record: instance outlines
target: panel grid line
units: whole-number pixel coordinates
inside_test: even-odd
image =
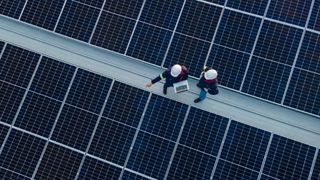
[[[55,32],[58,25],[63,12],[65,8],[66,4],[68,0],[65,0],[62,8],[57,20],[55,26],[53,30],[53,32]]]
[[[307,21],[303,30],[298,47],[293,63],[291,69],[287,83],[285,88],[284,93],[282,97],[281,104],[283,104],[287,93],[292,76],[294,70],[296,65],[296,63],[298,59],[299,54],[301,49],[305,34],[306,34],[306,30],[308,26],[309,22],[312,12],[315,0],[312,0],[310,9],[309,10]]]
[[[0,54],[0,59],[1,59],[7,45],[7,43],[5,42],[2,50]]]
[[[319,150],[317,147],[315,153],[313,160],[310,170],[310,172],[308,178],[310,180],[311,180],[313,174],[314,168],[317,160],[318,152],[319,154]]]
[[[10,134],[19,114],[23,104],[27,96],[29,90],[31,86],[32,82],[34,78],[38,68],[40,65],[42,57],[42,55],[41,55],[38,60],[37,64],[30,80],[26,90],[21,101],[17,111],[12,122],[9,130],[5,138],[5,140],[4,140],[0,150],[0,154],[1,156],[2,152],[7,140],[8,140],[9,136],[9,134]]]
[[[69,93],[72,85],[76,76],[78,69],[77,67],[75,70],[72,78],[67,91],[64,98],[59,110],[59,111],[54,123],[48,138],[47,137],[47,141],[43,150],[40,157],[35,169],[35,170],[32,176],[32,179],[34,179],[41,162],[42,159],[44,155],[49,143],[53,133],[56,125],[58,121],[59,117],[60,116],[65,103]]]
[[[31,179],[27,176],[22,174],[9,169],[2,167],[0,167],[0,169],[3,169],[7,171],[11,172],[20,176],[22,176],[28,179]]]
[[[269,140],[265,154],[261,165],[259,173],[258,180],[260,180],[262,175],[265,164],[267,157],[271,144],[273,138],[273,134],[272,132],[269,138]]]
[[[20,20],[24,11],[26,6],[28,2],[28,0],[26,0],[26,1],[20,13],[18,20]]]
[[[103,11],[104,5],[105,7],[106,0],[104,0],[103,4],[102,5],[101,9],[98,16],[93,29],[90,37],[88,43],[91,44],[91,41],[95,32],[96,29],[100,19],[101,15]]]

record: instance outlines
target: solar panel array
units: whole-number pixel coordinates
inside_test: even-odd
[[[311,179],[320,179],[320,160],[319,149],[277,135],[260,129],[255,128],[227,118],[186,105],[91,72],[6,43],[1,42],[0,79],[1,92],[0,97],[0,139],[1,143],[0,156],[0,178],[5,179],[121,179],[262,179],[308,179],[310,173]]]
[[[256,0],[252,1],[228,0],[138,0],[134,1],[104,0],[14,0],[1,2],[0,9],[1,14],[83,41],[90,44],[117,52],[163,67],[168,67],[176,63],[181,63],[188,67],[191,75],[198,78],[202,67],[208,64],[219,71],[219,82],[223,86],[270,101],[320,116],[320,92],[319,47],[320,25],[319,20],[320,2],[315,0],[305,0],[287,1],[273,0],[266,1]]]

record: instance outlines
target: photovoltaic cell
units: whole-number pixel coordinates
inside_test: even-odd
[[[6,136],[9,129],[10,128],[1,124],[0,125],[0,144],[1,142],[0,147],[1,147],[4,141]]]
[[[289,76],[291,67],[275,62],[255,57],[253,57],[250,64],[244,83],[242,91],[243,92],[259,97],[279,103],[280,103],[284,94],[285,87]]]
[[[99,161],[88,156],[86,156],[85,160],[80,172],[78,179],[118,179],[120,175],[121,171],[121,168],[116,167],[106,163]]]
[[[297,0],[293,1],[289,0],[272,0],[270,4],[268,10],[267,17],[278,20],[298,25],[304,27],[305,24],[307,20],[308,15],[312,0]]]
[[[274,135],[272,141],[268,154],[263,171],[263,173],[280,179],[308,179],[309,172],[311,167],[316,148],[276,135]]]
[[[98,119],[98,115],[93,114],[91,113],[65,104],[60,115],[51,139],[74,148],[84,151],[86,150],[88,144],[94,129],[96,123]]]
[[[11,124],[13,120],[21,102],[25,92],[25,90],[16,86],[0,81],[0,119],[1,121],[6,123]]]
[[[186,113],[188,106],[186,105],[169,99],[153,94],[150,100],[142,122],[141,128],[140,129],[156,135],[173,141],[176,141]]]
[[[147,178],[145,178],[136,174],[132,173],[128,171],[124,171],[122,178],[122,180],[150,180]]]
[[[315,30],[320,31],[320,15],[319,17],[320,11],[320,1],[314,1],[314,4],[312,12],[309,20],[308,27]]]
[[[88,42],[92,33],[93,30],[100,11],[100,9],[95,8],[72,1],[67,1],[67,2],[64,9],[58,24],[56,31],[57,32],[70,37],[83,41]]]
[[[228,119],[202,110],[198,109],[192,107],[188,115],[181,137],[179,143],[193,148],[200,151],[204,152],[208,154],[216,156],[217,155],[228,123]]]
[[[244,53],[236,50],[234,50],[214,44],[213,44],[211,52],[206,65],[213,68],[217,70],[218,74],[218,83],[224,86],[225,86],[238,90],[240,89],[241,83],[243,81],[244,75],[250,56],[248,53]]]
[[[316,72],[320,74],[320,60],[319,62],[320,53],[319,48],[320,50],[320,35],[307,31],[306,31],[301,48],[299,54],[296,64],[296,67],[298,67],[311,71]]]
[[[59,146],[51,143],[49,143],[38,170],[36,174],[35,179],[59,179],[70,180],[75,178],[77,172],[81,162],[82,158],[83,155],[74,151]]]
[[[260,180],[277,180],[277,178],[275,178],[262,174]]]
[[[168,179],[210,179],[210,178],[213,168],[215,162],[215,158],[214,157],[186,147],[179,145],[175,154],[170,170],[168,175]]]
[[[27,0],[2,0],[0,4],[0,14],[11,17],[13,18],[18,19],[21,13],[23,8],[26,1]]]
[[[230,126],[228,132],[226,139],[224,143],[222,152],[220,158],[251,169],[258,171],[260,170],[265,153],[269,140],[271,133],[262,130],[234,121],[232,121]]]
[[[141,15],[139,20],[145,22],[161,27],[173,30],[177,22],[178,17],[182,7],[184,0],[155,0],[153,1],[146,1]]]
[[[223,160],[219,160],[218,165],[214,174],[213,179],[230,180],[238,179],[245,180],[255,180],[258,178],[258,174],[260,173],[250,170],[252,169],[247,169],[241,166],[239,166]]]
[[[90,43],[98,46],[101,47],[121,53],[125,53],[126,48],[129,42],[135,23],[135,21],[126,17],[120,16],[116,14],[110,13],[103,11],[99,19],[99,21],[96,28],[91,41]]]
[[[234,0],[230,1],[230,0],[227,2],[227,6],[230,7],[244,11],[260,15],[263,16],[268,3],[268,1],[264,0],[254,0],[246,1],[238,0]]]
[[[137,19],[138,16],[144,0],[107,0],[107,1],[104,7],[104,10],[118,14],[124,16],[134,19]]]
[[[285,99],[284,104],[294,108],[298,109],[318,115],[320,115],[320,80],[320,74],[318,74],[311,72],[306,71],[302,69],[295,68],[291,79]]]
[[[108,118],[134,127],[138,127],[145,105],[146,105],[149,93],[140,89],[115,81],[112,88],[105,107],[103,114],[103,116]]]
[[[160,28],[154,26],[139,22],[136,28],[129,46],[127,53],[127,55],[158,65],[161,65],[172,34],[172,32],[168,30]]]
[[[170,160],[170,158],[174,148],[174,143],[147,133],[139,132],[138,136],[136,140],[131,154],[128,162],[127,167],[128,168],[155,178],[159,179],[163,179]]]
[[[211,42],[214,33],[220,16],[221,10],[221,8],[214,6],[206,4],[205,3],[192,0],[187,0],[178,24],[177,31],[178,32],[191,36],[195,37]]]
[[[93,6],[97,8],[102,8],[102,7],[104,0],[72,0],[74,1],[89,5],[89,6]]]
[[[225,46],[242,51],[250,53],[252,50],[257,34],[261,21],[261,19],[259,18],[228,10],[225,10],[217,32],[217,34],[214,42],[223,46]]]
[[[40,0],[42,1],[36,0],[28,0],[25,8],[21,17],[21,20],[46,29],[53,30],[57,22],[65,0]]]
[[[120,123],[105,118],[101,118],[99,125],[96,131],[89,150],[89,154],[92,154],[103,159],[107,160],[120,165],[124,165],[125,161],[134,137],[136,129]]]
[[[76,69],[75,67],[55,60],[45,57],[43,57],[37,71],[30,88],[31,90],[42,94],[59,100],[61,101],[63,100],[68,88],[75,70]]]
[[[313,171],[311,180],[312,179],[313,180],[313,179],[317,180],[315,179],[320,179],[320,153],[318,152],[316,161]]]
[[[7,170],[2,167],[0,167],[0,177],[2,177],[2,180],[28,180],[31,179],[27,177],[22,175],[9,170]]]
[[[254,51],[254,55],[272,60],[278,62],[285,63],[289,65],[292,65],[295,58],[296,53],[302,34],[302,30],[291,27],[273,22],[265,20],[262,27],[259,38]]]
[[[27,87],[38,62],[40,55],[8,44],[5,49],[1,58],[0,65],[0,80],[6,81],[13,84],[26,88]]]
[[[199,77],[201,73],[201,71],[204,65],[208,51],[209,51],[210,43],[198,39],[183,35],[183,34],[176,33],[174,36],[164,64],[165,67],[169,67],[177,63],[179,63],[186,66],[189,70],[189,74],[195,77]]]
[[[73,82],[69,93],[66,101],[67,103],[84,109],[95,113],[98,114],[101,112],[103,104],[105,100],[112,81],[112,80],[107,78],[87,71],[80,69],[79,69],[75,78]]]
[[[0,166],[7,169],[29,177],[31,177],[39,159],[42,151],[45,145],[45,140],[40,139],[31,135],[24,133],[18,131],[13,129],[10,134],[1,154],[0,159]]]

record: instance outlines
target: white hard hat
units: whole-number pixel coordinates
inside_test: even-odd
[[[171,76],[176,77],[178,77],[182,70],[182,68],[179,64],[175,64],[174,67],[173,65],[170,72]]]
[[[206,71],[204,75],[204,76],[206,80],[211,80],[216,78],[218,74],[216,70],[213,69],[209,69],[211,70]]]

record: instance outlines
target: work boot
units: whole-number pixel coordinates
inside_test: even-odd
[[[165,94],[166,96],[167,92],[167,88],[163,88],[163,94]]]
[[[194,100],[194,103],[198,103],[202,100],[199,98],[198,98]]]

